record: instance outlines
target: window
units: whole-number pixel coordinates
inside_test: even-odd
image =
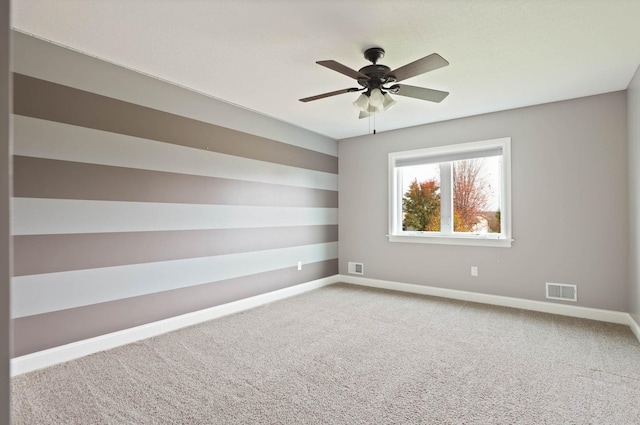
[[[437,243],[507,247],[511,246],[510,165],[510,137],[493,140],[437,147],[389,154],[389,216],[390,220],[389,241],[396,242]]]

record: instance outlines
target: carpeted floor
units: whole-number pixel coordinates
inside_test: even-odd
[[[14,378],[12,393],[13,424],[452,424],[640,424],[640,344],[626,326],[545,314],[338,284],[237,314]]]

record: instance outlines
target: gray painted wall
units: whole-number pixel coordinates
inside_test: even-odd
[[[10,105],[9,54],[10,50],[9,33],[9,0],[0,0],[0,171],[0,287],[0,424],[9,424],[9,390],[10,386],[9,371],[10,343],[10,322],[9,289],[11,257],[10,250],[9,206],[10,198],[10,125],[9,117]]]
[[[627,90],[628,113],[629,169],[630,243],[629,254],[629,311],[637,323],[640,324],[640,222],[640,139],[640,66],[634,76]]]
[[[347,261],[364,262],[364,277],[536,300],[545,300],[545,281],[578,285],[578,305],[627,312],[627,270],[628,234],[626,92],[616,92],[596,96],[483,115],[339,141],[339,208],[340,273],[347,274]],[[514,244],[511,248],[469,247],[388,242],[387,157],[389,152],[490,139],[512,137],[512,200]],[[479,277],[470,277],[470,266],[479,266]],[[382,113],[377,119],[385,120]]]

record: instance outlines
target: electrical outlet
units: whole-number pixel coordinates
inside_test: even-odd
[[[348,262],[348,273],[352,274],[356,274],[363,275],[363,263]]]
[[[298,261],[297,265],[297,269],[298,271],[302,270],[302,262],[300,261]]]
[[[476,266],[471,266],[471,276],[476,277],[478,276],[478,267]]]

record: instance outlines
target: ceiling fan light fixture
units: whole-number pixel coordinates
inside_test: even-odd
[[[380,89],[378,88],[373,88],[369,96],[369,104],[374,107],[378,107],[383,105],[385,99]]]
[[[393,70],[385,65],[379,64],[378,60],[384,56],[384,49],[377,47],[366,49],[364,53],[364,58],[373,63],[363,67],[358,71],[333,60],[318,61],[315,63],[354,79],[362,88],[352,87],[303,98],[298,100],[302,102],[309,102],[345,93],[362,92],[353,103],[354,107],[360,111],[359,118],[365,118],[377,113],[391,109],[397,102],[389,94],[395,94],[403,96],[437,103],[441,102],[449,93],[443,91],[396,83],[449,65],[449,62],[436,53],[431,54]]]
[[[366,111],[369,105],[369,97],[362,93],[356,100],[353,104],[358,110],[362,111]]]
[[[388,94],[390,93],[385,93],[383,97],[384,97],[384,101],[382,105],[384,111],[391,109],[396,103],[396,101]]]

